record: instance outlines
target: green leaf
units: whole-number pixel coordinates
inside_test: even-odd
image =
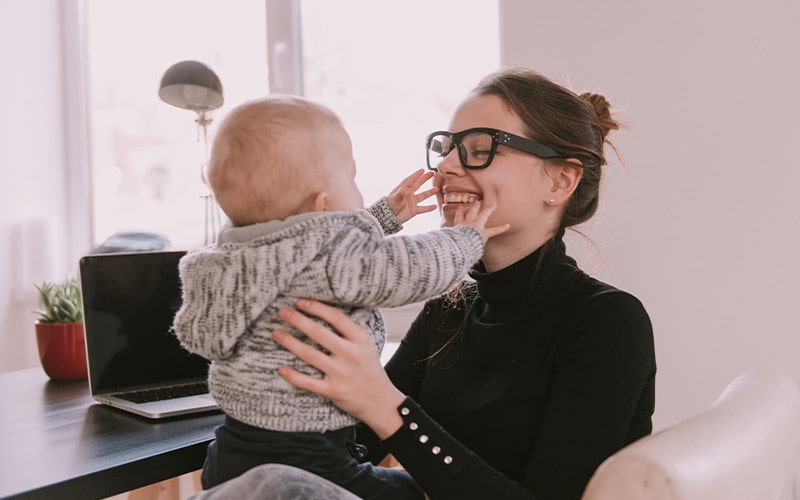
[[[83,321],[80,288],[76,278],[70,278],[60,283],[43,282],[39,285],[34,285],[38,292],[41,305],[41,309],[31,311],[38,315],[38,321],[44,323],[66,323]]]

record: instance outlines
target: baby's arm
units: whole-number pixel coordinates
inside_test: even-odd
[[[485,244],[488,239],[507,230],[508,224],[486,228],[486,222],[495,207],[481,207],[477,204],[465,212],[457,213],[455,226],[411,236],[396,236],[365,240],[362,234],[354,227],[349,235],[342,234],[335,251],[327,265],[327,274],[337,302],[354,306],[395,307],[431,298],[447,291],[465,276],[474,263],[482,256]]]
[[[402,230],[402,224],[417,215],[435,210],[436,205],[420,205],[421,202],[431,197],[439,190],[435,187],[417,194],[418,189],[433,176],[433,172],[426,172],[421,169],[416,171],[406,178],[386,196],[381,198],[368,208],[369,212],[379,221],[383,230],[387,234],[394,234]]]

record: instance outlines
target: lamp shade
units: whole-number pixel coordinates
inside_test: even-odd
[[[159,91],[159,97],[165,102],[178,108],[192,110],[199,113],[213,110],[220,107],[224,103],[222,84],[217,74],[206,65],[197,61],[188,60],[177,63],[168,68],[161,80]]]

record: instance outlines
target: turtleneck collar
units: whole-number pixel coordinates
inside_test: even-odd
[[[509,320],[508,315],[531,310],[552,300],[557,291],[576,271],[580,273],[575,260],[566,255],[566,247],[563,241],[564,230],[561,230],[553,239],[532,253],[511,265],[496,272],[487,273],[482,263],[478,263],[469,274],[475,280],[479,296],[485,307],[483,314],[484,320]],[[520,303],[528,303],[529,307],[520,308]]]

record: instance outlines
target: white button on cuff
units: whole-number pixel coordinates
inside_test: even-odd
[[[431,452],[435,455],[437,455],[441,452],[441,448],[438,446],[433,446]]]
[[[410,412],[410,411],[407,407],[402,407],[400,410],[401,415],[407,416]]]
[[[445,456],[443,460],[444,463],[449,465],[450,464],[451,464],[453,460],[451,456]]]
[[[420,443],[426,443],[428,440],[429,439],[428,436],[423,434],[424,435],[420,435],[419,439]]]
[[[409,424],[409,428],[413,431],[418,429],[418,424],[414,422],[412,422]]]

